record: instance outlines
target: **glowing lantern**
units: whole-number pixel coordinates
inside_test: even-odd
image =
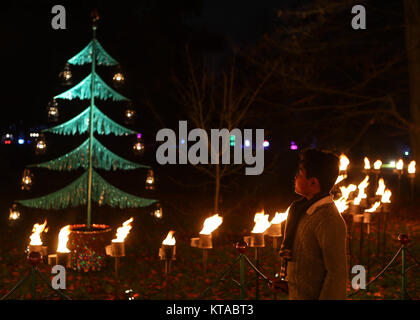
[[[21,189],[24,190],[30,190],[30,188],[32,184],[32,175],[29,169],[25,169],[23,173],[21,184]]]
[[[47,108],[48,116],[48,120],[52,122],[56,122],[58,119],[59,115],[58,104],[54,98],[53,100],[49,102]]]
[[[36,154],[41,154],[45,153],[47,147],[44,136],[42,134],[38,136],[40,137],[36,139]]]
[[[154,177],[153,170],[149,169],[151,170],[148,170],[148,173],[146,179],[146,189],[151,190],[155,189],[154,188]]]
[[[350,164],[350,160],[348,159],[346,155],[342,154],[340,156],[339,169],[341,173],[346,172],[349,164]]]
[[[11,208],[9,210],[9,221],[15,221],[19,219],[20,217],[20,211],[18,209],[16,204],[13,204]]]
[[[113,82],[115,87],[119,87],[123,85],[125,79],[123,74],[121,72],[117,72],[113,77]]]
[[[133,109],[126,109],[125,114],[126,119],[128,120],[132,120],[134,118],[135,112]]]
[[[70,64],[68,63],[67,62],[62,72],[59,73],[59,77],[61,80],[63,85],[70,85],[72,84],[71,77],[72,79],[72,74],[70,68]]]
[[[133,149],[136,154],[140,154],[144,149],[144,147],[142,143],[141,142],[141,135],[139,132],[137,135],[137,142],[133,145]]]
[[[58,243],[57,252],[64,253],[69,253],[70,251],[67,247],[68,238],[71,231],[70,230],[70,225],[68,225],[60,229],[60,231],[58,237]]]
[[[131,217],[131,218],[124,222],[122,226],[117,229],[116,238],[111,241],[114,242],[120,242],[118,243],[124,242],[125,239],[132,227],[131,225],[130,225],[133,220],[133,217]]]
[[[157,204],[157,208],[156,209],[153,213],[153,216],[158,219],[161,219],[163,215],[162,209],[160,205],[161,204]]]

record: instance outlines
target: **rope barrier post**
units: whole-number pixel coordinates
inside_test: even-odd
[[[400,294],[401,300],[405,300],[406,290],[406,245],[408,244],[409,240],[408,236],[404,234],[400,234],[398,237],[399,242],[400,240],[402,250],[401,251],[401,259],[402,263],[401,272],[401,292]]]
[[[376,253],[377,259],[380,259],[380,252],[381,228],[381,218],[383,214],[383,206],[381,206],[380,211],[380,212],[376,214],[377,220],[377,234],[376,232],[377,244]]]
[[[260,275],[256,274],[256,300],[260,299],[259,298],[259,276]],[[255,255],[256,267],[259,268],[259,247],[255,247]]]

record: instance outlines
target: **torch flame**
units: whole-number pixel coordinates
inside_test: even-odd
[[[350,162],[350,160],[343,154],[340,155],[339,170],[342,171],[346,171],[348,166]]]
[[[71,251],[67,248],[68,237],[71,231],[70,230],[70,225],[68,225],[60,229],[60,231],[58,237],[59,238],[58,243],[57,252],[63,253],[67,253]]]
[[[339,198],[341,199],[335,200],[334,201],[334,202],[339,212],[342,213],[348,208],[347,199],[343,197]]]
[[[260,212],[255,214],[254,219],[255,225],[252,231],[250,232],[255,233],[264,233],[268,227],[269,228],[271,225],[272,224],[268,221],[269,215],[264,214],[264,210],[263,210]]]
[[[347,175],[345,174],[340,175],[338,176],[336,181],[335,184],[337,184],[341,182],[342,181],[347,178]]]
[[[163,240],[162,244],[165,245],[173,245],[171,246],[175,245],[176,241],[174,237],[173,236],[173,235],[175,231],[169,231],[167,237]]]
[[[402,159],[399,159],[396,164],[396,169],[399,170],[403,170],[404,163]]]
[[[36,223],[33,227],[32,231],[32,235],[30,237],[30,245],[41,245],[43,244],[41,240],[40,235],[43,232],[47,232],[49,228],[45,228],[47,223],[47,220],[45,220],[43,224],[40,224]]]
[[[369,159],[366,157],[364,159],[364,169],[368,170],[369,169],[371,168]]]
[[[372,206],[372,208],[364,210],[366,211],[364,212],[368,212],[372,213],[375,212],[380,205],[381,203],[382,202],[378,201]]]
[[[376,160],[378,161],[375,161],[374,165],[374,169],[377,170],[379,170],[380,169],[382,165],[382,161],[380,160]]]
[[[275,215],[271,221],[270,224],[279,224],[286,220],[287,219],[290,207],[291,206],[289,206],[286,211],[287,212],[282,213],[276,212]]]
[[[350,184],[350,185],[346,187],[344,186],[340,187],[341,192],[342,196],[345,200],[347,200],[351,192],[353,192],[357,189],[356,185],[352,184]]]
[[[392,194],[392,192],[388,189],[387,188],[382,196],[381,201],[383,203],[390,203],[391,201],[390,202],[390,198]]]
[[[416,171],[416,167],[415,169],[416,163],[414,160],[410,162],[408,168],[408,173],[410,174],[414,174]]]
[[[378,183],[378,188],[376,192],[376,195],[382,196],[384,194],[386,186],[385,185],[383,177],[382,179],[381,177]]]
[[[367,198],[367,196],[365,192],[366,187],[369,185],[369,177],[370,176],[366,175],[364,180],[358,185],[358,188],[359,192],[357,198],[364,199],[362,198]]]
[[[116,238],[111,241],[113,242],[120,242],[118,243],[124,242],[125,239],[132,227],[130,224],[133,220],[133,217],[131,217],[131,218],[123,223],[122,227],[120,227],[117,229]]]
[[[210,234],[222,224],[223,220],[223,218],[218,215],[220,214],[216,214],[209,218],[208,218],[204,221],[203,228],[200,232],[200,234],[210,235]]]

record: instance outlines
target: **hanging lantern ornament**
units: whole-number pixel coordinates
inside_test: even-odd
[[[9,210],[9,221],[12,222],[13,222],[19,219],[21,214],[17,207],[17,204],[13,204],[11,208]]]
[[[114,74],[113,78],[113,82],[115,87],[121,87],[124,83],[125,78],[120,69]]]
[[[158,203],[156,208],[154,212],[153,211],[153,216],[157,219],[162,219],[162,213],[163,215],[162,209],[159,203]]]
[[[141,142],[141,134],[139,134],[141,133],[137,134],[137,140],[135,144],[133,145],[133,149],[136,154],[140,154],[144,149],[144,147],[142,143]]]
[[[47,147],[44,136],[42,135],[40,135],[38,139],[36,141],[36,154],[42,154],[46,152],[46,147]]]
[[[151,170],[148,170],[148,172],[146,180],[146,189],[150,190],[154,190],[154,177],[153,170],[149,169]]]
[[[49,102],[47,107],[48,117],[49,121],[53,122],[57,122],[59,115],[58,104],[56,100],[54,98],[53,100]]]
[[[30,189],[32,185],[32,175],[29,169],[25,169],[22,176],[21,187],[22,190],[30,190]]]
[[[59,73],[59,77],[61,80],[62,81],[62,85],[68,86],[72,84],[71,77],[72,79],[72,74],[70,68],[70,64],[68,63],[67,62],[63,70]]]
[[[134,120],[135,115],[135,111],[132,103],[129,103],[125,111],[125,121],[128,125],[130,123]]]

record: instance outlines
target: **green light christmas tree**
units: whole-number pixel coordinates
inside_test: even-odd
[[[99,17],[95,15],[92,26],[93,39],[83,50],[67,62],[72,65],[80,65],[91,64],[91,73],[78,84],[66,91],[54,97],[54,99],[71,99],[90,100],[90,105],[81,113],[72,119],[64,123],[45,130],[46,132],[63,135],[71,135],[88,133],[88,138],[78,147],[69,153],[50,161],[28,166],[61,171],[68,171],[82,168],[86,170],[79,178],[69,185],[53,193],[38,198],[16,201],[22,205],[33,208],[54,209],[62,209],[72,206],[87,205],[87,229],[92,227],[92,200],[101,205],[105,204],[112,207],[127,208],[145,207],[157,202],[153,199],[148,199],[129,194],[113,186],[104,180],[94,169],[113,170],[129,170],[141,168],[150,168],[149,166],[141,165],[122,158],[110,151],[94,137],[94,133],[101,135],[113,134],[117,136],[134,134],[137,133],[116,123],[99,110],[95,103],[95,98],[102,100],[129,101],[129,99],[120,94],[107,85],[95,71],[96,65],[107,66],[114,66],[120,64],[106,52],[96,38],[97,21]]]

